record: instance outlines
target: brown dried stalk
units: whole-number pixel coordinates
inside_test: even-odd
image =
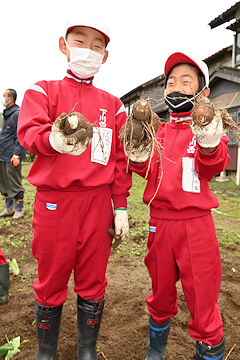
[[[231,348],[229,352],[225,358],[225,360],[227,360],[229,357],[231,353],[236,345],[236,342],[232,348]]]

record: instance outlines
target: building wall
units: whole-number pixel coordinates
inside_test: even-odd
[[[221,102],[220,106],[222,107],[228,106],[232,101],[237,93],[239,93],[238,94],[234,101],[234,106],[240,105],[240,84],[238,83],[223,79],[217,79],[211,84],[210,85],[210,93],[209,97],[211,100],[223,95],[221,98]],[[224,104],[221,103],[223,102]]]
[[[209,70],[209,74],[213,73],[218,66],[221,66],[232,67],[232,46],[230,46],[228,51],[227,51],[216,56],[211,57],[207,59],[206,60]]]
[[[152,107],[156,105],[158,102],[163,100],[164,96],[164,86],[162,86],[160,82],[157,82],[155,83],[145,87],[143,93],[143,98],[146,99],[150,98],[154,99],[154,100],[149,100],[150,104]]]
[[[135,92],[133,91],[130,96],[124,96],[120,98],[123,102],[127,111],[127,114],[130,115],[131,113],[132,107],[135,102],[141,98],[146,99],[151,99],[153,100],[149,100],[150,104],[152,107],[157,104],[159,100],[163,99],[164,95],[164,87],[162,86],[163,82],[159,80],[147,85],[147,84],[139,88],[137,88]]]

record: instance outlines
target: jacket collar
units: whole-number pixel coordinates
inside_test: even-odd
[[[89,84],[92,83],[93,77],[92,77],[88,79],[81,79],[77,77],[68,69],[67,72],[66,77],[67,77],[76,81],[77,82],[83,83],[82,82]]]
[[[171,118],[171,120],[177,123],[178,122],[190,123],[192,119],[191,112],[179,113],[175,113],[171,112],[170,114]]]
[[[8,108],[4,109],[3,113],[4,117],[9,116],[14,112],[21,109],[20,108],[17,104],[16,104],[14,104]]]

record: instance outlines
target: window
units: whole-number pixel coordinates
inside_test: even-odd
[[[240,65],[240,32],[237,32],[234,39],[235,43],[235,57],[234,62],[235,64],[233,65],[237,66],[235,65]]]

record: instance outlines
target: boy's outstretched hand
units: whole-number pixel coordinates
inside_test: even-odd
[[[76,156],[81,155],[88,147],[91,141],[93,134],[93,128],[92,124],[87,122],[83,115],[77,112],[70,112],[69,114],[63,113],[55,120],[53,124],[51,133],[49,137],[49,141],[52,147],[58,152],[64,154],[68,154]]]
[[[201,148],[216,148],[220,142],[221,137],[225,134],[226,130],[227,129],[224,129],[223,123],[220,112],[216,112],[211,122],[204,126],[200,124],[198,124],[193,121],[191,122],[190,127],[190,128],[192,132],[195,136],[198,143]]]

